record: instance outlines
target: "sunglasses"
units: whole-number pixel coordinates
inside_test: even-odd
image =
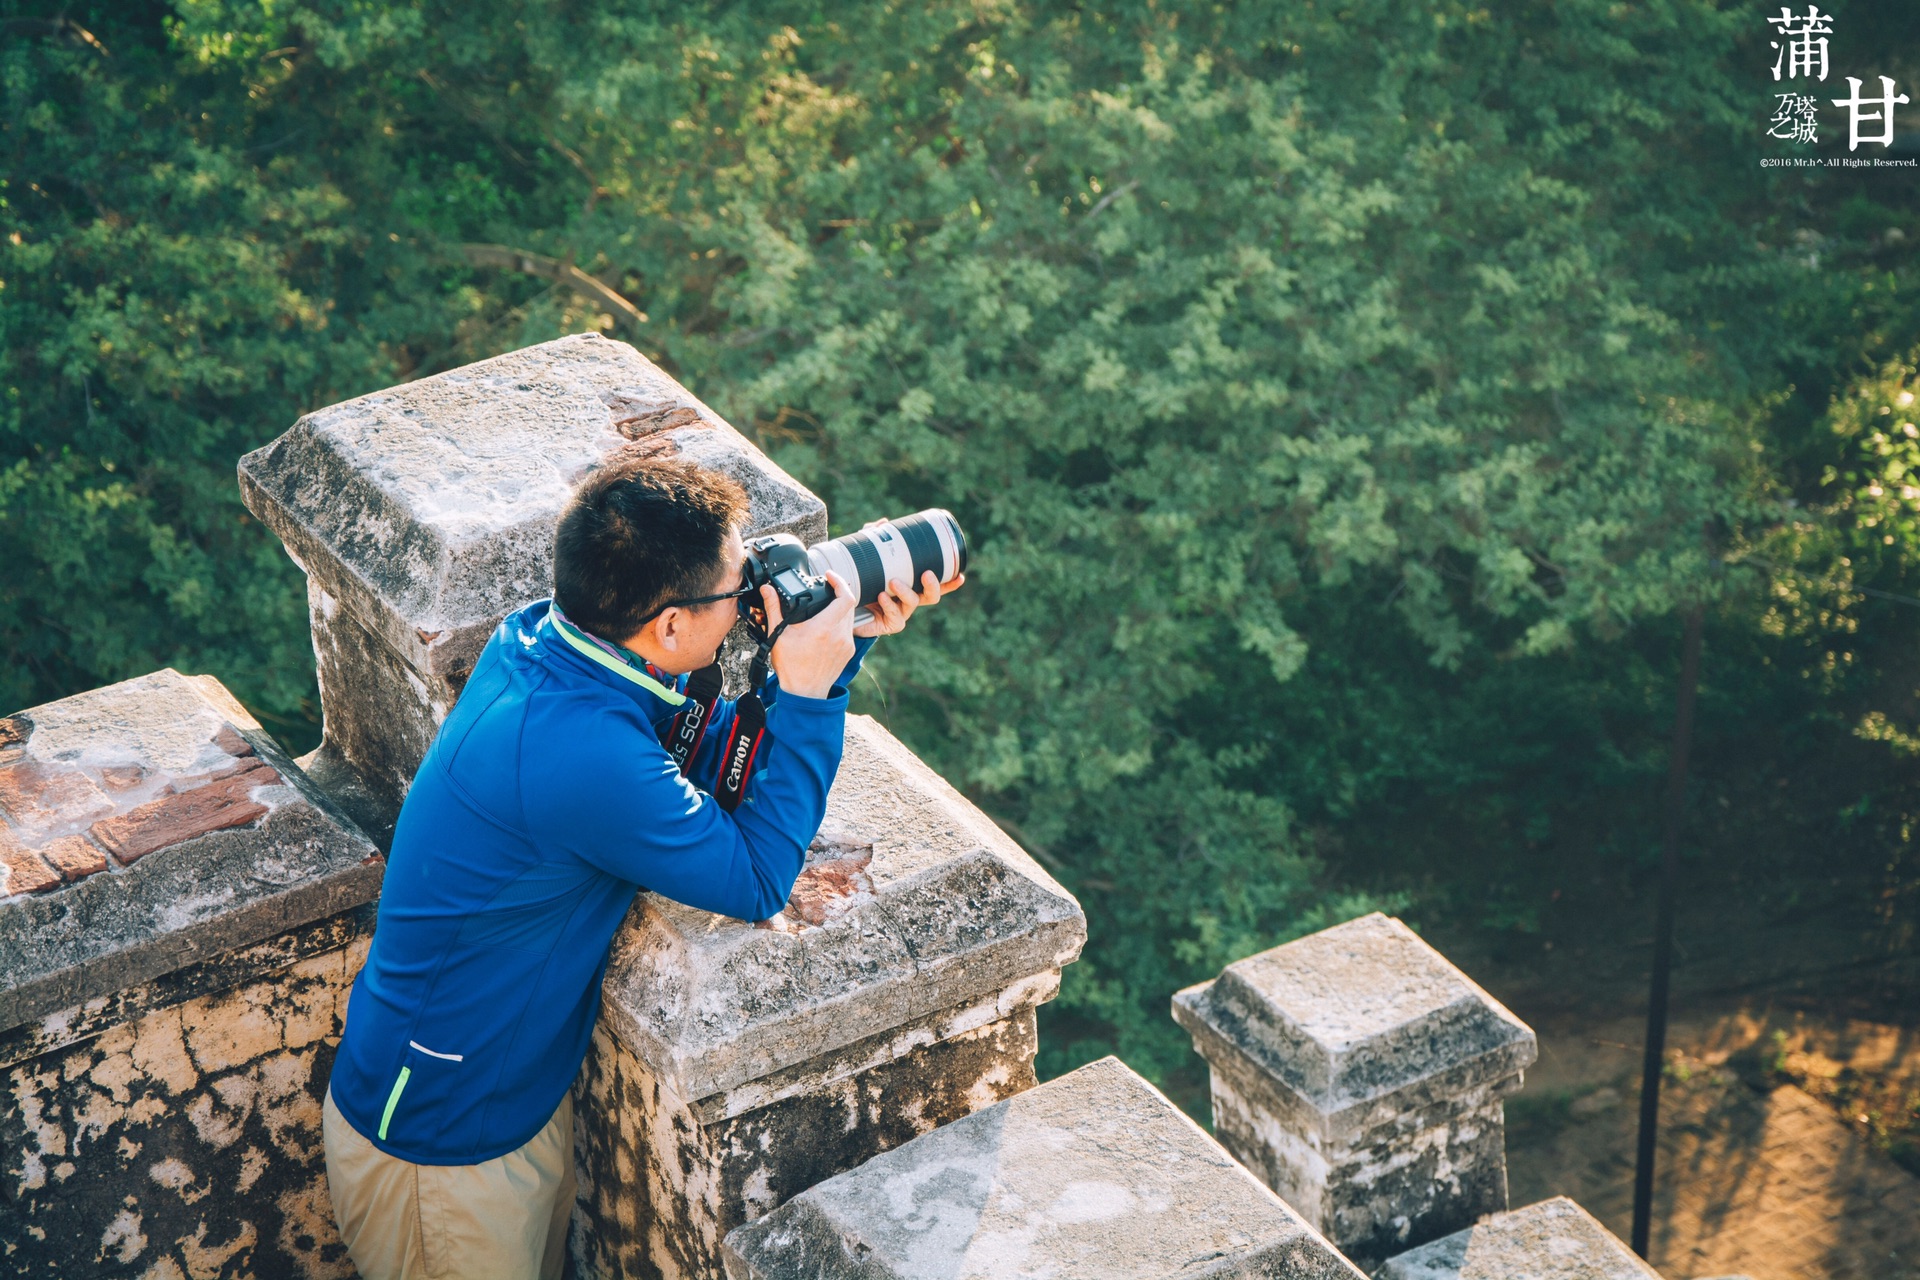
[[[641,624],[650,621],[668,609],[675,607],[690,608],[726,600],[735,600],[751,595],[757,590],[752,583],[744,583],[739,588],[726,592],[696,597],[672,600],[662,604],[643,618]]]

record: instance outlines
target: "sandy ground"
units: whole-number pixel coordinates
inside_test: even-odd
[[[1714,1010],[1692,1009],[1671,1026],[1650,1260],[1671,1280],[1739,1274],[1758,1280],[1920,1280],[1920,1180],[1889,1158],[1874,1141],[1874,1112],[1887,1098],[1920,1100],[1920,1036],[1915,1029],[1814,1011],[1781,1009],[1747,998]],[[1581,1203],[1624,1239],[1630,1234],[1642,1025],[1635,1017],[1590,1026],[1564,1015],[1536,1022],[1542,1055],[1523,1092],[1509,1103],[1509,1175],[1515,1205],[1565,1193]],[[1835,1105],[1834,1083],[1852,1079],[1872,1081],[1874,1090],[1847,1092],[1854,1110]],[[1784,1079],[1799,1079],[1828,1098],[1818,1098]]]
[[[1683,863],[1650,1261],[1670,1280],[1743,1275],[1756,1280],[1920,1280],[1920,967],[1920,875],[1904,845],[1879,861],[1804,848],[1794,857],[1722,852]],[[1563,1193],[1585,1206],[1624,1240],[1630,1237],[1640,1071],[1654,910],[1651,874],[1601,873],[1584,859],[1535,868],[1554,888],[1551,903],[1528,928],[1489,928],[1466,901],[1417,919],[1429,941],[1538,1031],[1541,1058],[1507,1111],[1511,1201],[1518,1206]]]

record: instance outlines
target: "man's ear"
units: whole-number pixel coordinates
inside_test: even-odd
[[[650,621],[641,634],[666,652],[677,652],[680,646],[680,640],[684,638],[686,618],[685,611],[677,607],[670,607]]]
[[[667,615],[680,612],[676,610],[669,610],[650,619],[636,632],[619,642],[622,648],[637,653],[676,649],[678,645],[667,624]]]

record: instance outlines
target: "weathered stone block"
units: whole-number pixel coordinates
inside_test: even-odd
[[[369,901],[377,894],[382,871],[377,851],[303,776],[216,681],[165,670],[21,712],[13,762],[0,766],[0,777],[15,780],[0,789],[0,843],[33,855],[55,872],[53,881],[8,879],[0,899],[0,1031]]]
[[[947,1125],[802,1193],[777,1210],[732,1232],[725,1241],[725,1273],[733,1280],[912,1280],[1046,1276],[1067,1280],[1153,1280],[1160,1277],[1258,1277],[1266,1280],[1359,1280],[1360,1272],[1145,1081],[1109,1057]]]
[[[1633,1254],[1626,1245],[1571,1200],[1559,1197],[1509,1212],[1497,1213],[1476,1225],[1390,1259],[1374,1273],[1376,1280],[1660,1280],[1659,1274]]]
[[[333,1222],[321,1155],[320,1108],[352,981],[369,943],[373,908],[365,906],[0,1033],[6,1102],[1,1107],[0,1276],[276,1277],[345,1280],[355,1274]]]
[[[1077,957],[1086,929],[1078,904],[1003,833],[870,719],[852,716],[825,826],[786,913],[755,927],[644,895],[617,940],[604,991],[602,1022],[576,1095],[583,1212],[576,1220],[574,1255],[586,1277],[706,1277],[718,1274],[724,1232],[829,1176],[1033,1085],[1034,1008],[1056,994],[1060,968]]]
[[[28,710],[3,722],[0,844],[53,868],[53,883],[8,881],[0,901],[0,1064],[8,1097],[0,1112],[0,1275],[349,1276],[326,1200],[319,1144],[319,1105],[351,982],[369,941],[382,866],[374,845],[337,812],[217,682],[165,671]]]
[[[1537,1050],[1532,1031],[1397,920],[1376,913],[1231,964],[1218,979],[1176,993],[1172,1011],[1210,1065],[1215,1129],[1225,1146],[1349,1255],[1366,1262],[1449,1233],[1507,1205],[1502,1098],[1517,1089]]]
[[[551,543],[554,525],[572,489],[583,476],[625,448],[666,448],[735,476],[751,497],[750,533],[788,531],[811,541],[827,535],[825,507],[677,382],[624,343],[585,334],[549,342],[319,410],[239,463],[242,497],[308,574],[327,751],[344,758],[391,816],[491,631],[507,612],[551,593]]]

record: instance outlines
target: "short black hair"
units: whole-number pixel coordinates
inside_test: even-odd
[[[723,570],[722,555],[729,529],[741,522],[748,508],[745,492],[732,477],[668,455],[635,453],[619,455],[589,475],[576,490],[559,521],[554,544],[554,600],[575,624],[602,637],[621,641],[639,631],[651,613],[671,600],[709,594]]]

